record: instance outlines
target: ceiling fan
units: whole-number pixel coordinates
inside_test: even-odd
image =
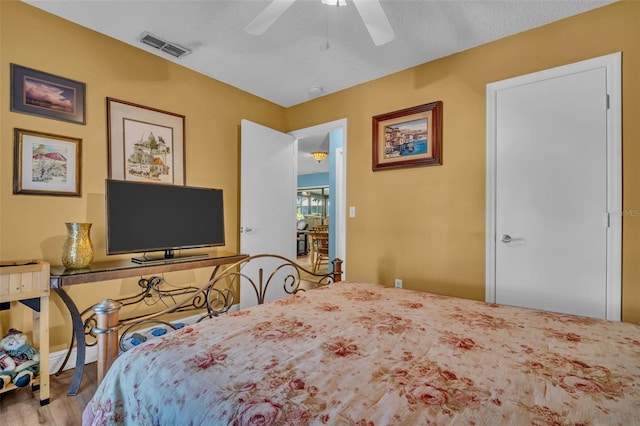
[[[391,41],[395,36],[394,32],[383,10],[379,0],[351,0],[361,17],[375,45],[378,46],[383,45]],[[246,32],[253,35],[261,35],[297,0],[274,0],[245,27]],[[323,0],[321,2],[329,5],[346,6],[346,0]]]

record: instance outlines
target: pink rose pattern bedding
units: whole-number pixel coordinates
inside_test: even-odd
[[[341,282],[187,327],[141,344],[117,359],[84,412],[83,423],[89,425],[323,425],[636,425],[640,424],[640,326],[514,308],[370,284]]]

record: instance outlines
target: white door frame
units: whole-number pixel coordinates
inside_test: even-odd
[[[346,279],[346,209],[346,185],[347,119],[341,119],[289,132],[294,137],[297,150],[297,140],[322,133],[326,133],[337,130],[342,130],[342,149],[337,149],[335,153],[329,155],[336,155],[336,218],[332,218],[333,224],[335,224],[336,252],[335,257],[343,261],[342,269],[343,273],[343,279]]]
[[[606,68],[608,109],[607,120],[607,207],[609,228],[607,234],[607,282],[606,319],[619,321],[621,317],[621,272],[622,254],[621,250],[622,208],[622,160],[621,137],[621,52],[612,54],[493,83],[487,84],[486,101],[487,116],[486,127],[486,282],[485,301],[494,303],[496,299],[496,237],[497,133],[497,93],[502,90],[574,73],[601,68]]]
[[[336,149],[335,171],[336,189],[336,230],[336,255],[335,257],[345,261],[346,251],[346,175],[346,168],[345,148],[344,143],[346,143],[346,128],[344,128],[343,147]],[[343,263],[343,279],[345,279],[345,269]]]

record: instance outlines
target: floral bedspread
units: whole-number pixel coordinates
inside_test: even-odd
[[[128,424],[133,425],[297,425],[314,424],[353,425],[640,425],[640,326],[503,306],[369,284],[341,282],[183,328],[139,345],[118,358],[83,413],[84,425]]]

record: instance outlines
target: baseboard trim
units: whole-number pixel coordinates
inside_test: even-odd
[[[63,350],[50,353],[49,358],[49,374],[56,374],[64,362],[64,360],[68,350]],[[91,346],[86,348],[85,355],[85,365],[97,361],[97,346]],[[71,352],[69,359],[64,367],[63,371],[74,369],[76,365],[77,350],[75,346]]]

